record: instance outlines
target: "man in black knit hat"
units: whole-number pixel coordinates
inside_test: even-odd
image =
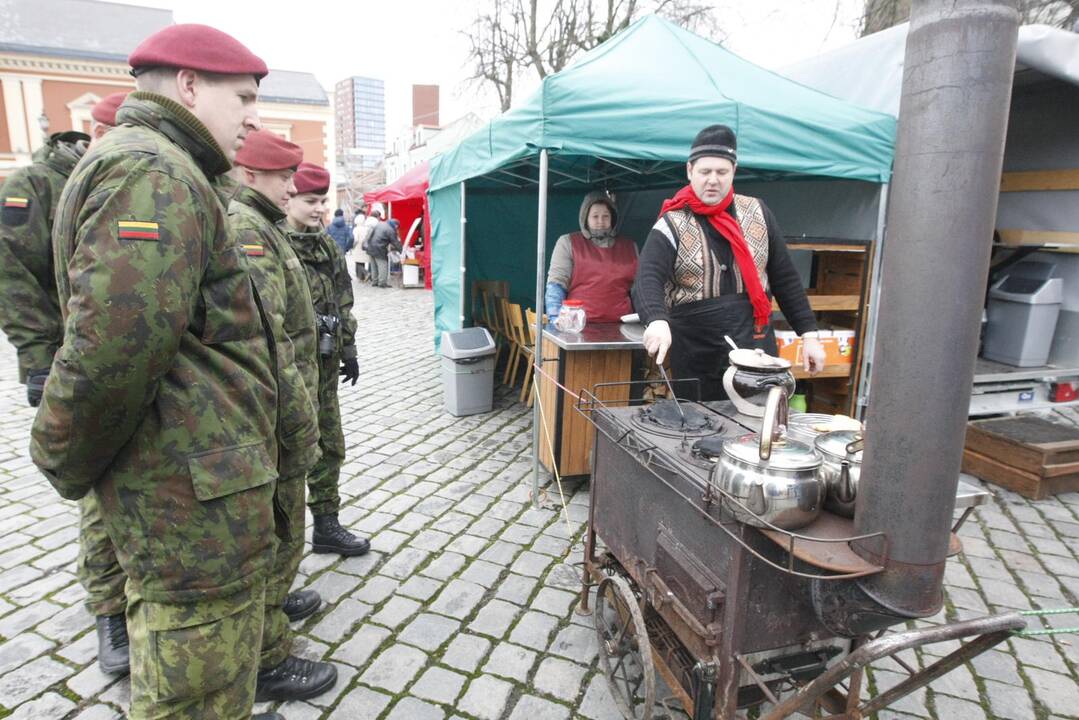
[[[712,125],[697,133],[687,163],[688,185],[662,204],[661,215],[648,236],[640,258],[633,294],[634,304],[645,326],[645,349],[661,364],[670,349],[672,374],[677,378],[700,378],[702,400],[725,399],[721,378],[728,364],[725,334],[743,348],[760,348],[772,355],[778,354],[770,317],[773,296],[786,318],[804,342],[804,368],[814,375],[824,367],[824,350],[819,341],[815,318],[774,216],[760,199],[735,194],[733,184],[737,163],[737,144],[734,132],[726,125]]]

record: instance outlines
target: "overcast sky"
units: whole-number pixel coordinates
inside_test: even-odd
[[[470,73],[467,61],[468,41],[463,35],[483,0],[409,0],[334,2],[327,0],[306,0],[302,3],[267,0],[259,4],[216,0],[121,0],[130,4],[173,9],[176,21],[211,24],[239,38],[274,68],[313,72],[327,91],[339,80],[352,75],[378,77],[386,82],[387,144],[411,123],[411,84],[416,83],[441,85],[441,122],[445,124],[471,110],[486,118],[499,111],[494,94],[464,82]],[[749,60],[772,69],[854,40],[862,0],[725,0],[716,4],[719,21],[727,36],[725,46]],[[539,83],[534,76],[520,79],[513,97],[522,101]]]

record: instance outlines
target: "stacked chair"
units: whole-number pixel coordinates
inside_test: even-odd
[[[536,314],[531,308],[522,309],[521,305],[509,301],[508,294],[508,282],[498,280],[473,281],[471,289],[474,324],[487,328],[496,342],[496,366],[503,361],[501,380],[508,388],[515,388],[522,370],[519,399],[530,407],[534,401],[533,364]]]

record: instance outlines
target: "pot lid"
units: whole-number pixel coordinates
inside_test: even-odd
[[[847,457],[846,449],[847,445],[864,437],[861,432],[846,430],[838,430],[819,435],[815,441],[816,448],[823,454],[841,461]],[[862,451],[860,450],[851,457],[856,462],[862,462]]]
[[[768,355],[761,349],[740,348],[729,352],[729,359],[731,364],[744,368],[756,370],[783,370],[791,368],[791,364],[788,360]]]
[[[570,307],[583,307],[583,300],[577,299],[568,298],[563,300],[562,305]]]
[[[723,448],[725,454],[735,459],[748,464],[786,470],[807,470],[819,467],[822,461],[821,456],[807,444],[786,438],[773,442],[771,456],[768,461],[761,462],[759,451],[759,436],[755,434],[747,434],[725,441]]]

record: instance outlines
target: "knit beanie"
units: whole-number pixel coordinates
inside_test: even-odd
[[[706,127],[698,133],[693,142],[688,160],[692,162],[707,156],[726,158],[733,163],[737,163],[737,143],[735,134],[729,126],[719,124]]]

